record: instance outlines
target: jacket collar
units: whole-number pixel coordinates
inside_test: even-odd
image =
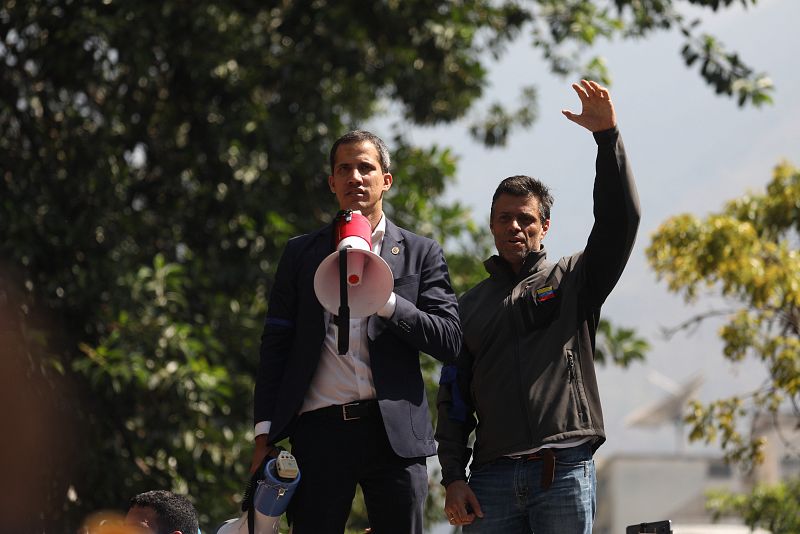
[[[501,277],[516,281],[525,278],[539,269],[546,259],[546,250],[543,244],[538,251],[531,252],[524,261],[519,273],[515,274],[509,263],[498,255],[494,255],[486,260],[484,263],[485,268],[491,277]]]

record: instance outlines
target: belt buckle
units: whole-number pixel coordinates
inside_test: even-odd
[[[353,402],[355,403],[351,403],[343,405],[342,406],[342,411],[343,419],[344,421],[357,420],[361,418],[360,416],[350,417],[349,417],[347,412],[347,408],[351,406],[356,406],[360,403],[357,402]]]

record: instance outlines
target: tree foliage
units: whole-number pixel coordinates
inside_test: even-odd
[[[616,326],[606,319],[601,319],[598,328],[599,335],[595,352],[595,362],[605,365],[611,363],[626,368],[636,361],[644,361],[646,354],[650,349],[650,344],[646,339],[639,337],[634,329]]]
[[[36,530],[72,530],[86,513],[104,507],[121,508],[135,492],[161,486],[191,493],[205,529],[236,512],[251,438],[250,406],[259,332],[274,269],[286,239],[329,221],[336,208],[325,181],[328,146],[340,134],[373,118],[387,102],[398,106],[402,121],[423,125],[451,122],[473,112],[487,82],[486,63],[501,55],[508,42],[526,33],[553,73],[607,76],[601,58],[581,59],[599,37],[637,37],[675,27],[694,40],[696,28],[677,11],[682,3],[724,9],[734,1],[508,1],[256,2],[248,1],[80,2],[73,0],[5,0],[0,7],[0,312],[4,349],[21,363],[4,381],[23,381],[29,419],[50,421],[43,429],[25,434],[19,450],[38,454],[30,478],[42,481]],[[441,195],[456,173],[455,158],[445,147],[413,147],[400,134],[393,139],[396,184],[387,206],[393,220],[446,242],[455,284],[460,291],[478,279],[487,241],[460,204],[442,202]],[[739,95],[740,103],[760,104],[770,93],[765,78],[725,58],[722,48],[697,48],[704,78],[723,93]],[[513,126],[530,124],[535,119],[535,91],[526,86],[517,111],[493,104],[483,119],[478,111],[473,134],[490,145],[502,145]]]
[[[686,301],[695,301],[703,290],[718,292],[730,306],[710,313],[728,317],[720,331],[724,356],[733,363],[752,357],[763,364],[769,377],[763,387],[746,395],[719,400],[704,406],[695,401],[687,421],[692,425],[690,439],[712,441],[719,438],[727,457],[746,466],[760,459],[760,443],[757,437],[744,435],[737,423],[742,415],[763,412],[774,414],[783,409],[791,409],[800,423],[800,254],[798,247],[800,232],[800,171],[788,163],[782,163],[775,168],[772,180],[763,194],[749,194],[730,202],[718,213],[711,214],[703,220],[690,215],[681,215],[668,219],[655,233],[647,253],[651,265],[672,291],[681,294]],[[706,318],[708,313],[688,320],[682,327],[689,327]]]
[[[751,494],[733,494],[719,491],[711,493],[706,505],[712,512],[714,518],[719,519],[728,515],[736,515],[743,518],[746,525],[754,530],[759,527],[763,528],[774,534],[792,534],[800,532],[800,479],[794,478],[772,486],[758,485]]]

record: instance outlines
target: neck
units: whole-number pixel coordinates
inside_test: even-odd
[[[378,205],[369,213],[361,213],[369,220],[372,230],[374,231],[380,221],[383,214],[382,210],[380,205]]]

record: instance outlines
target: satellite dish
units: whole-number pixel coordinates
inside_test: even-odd
[[[703,377],[699,374],[682,385],[655,371],[651,371],[647,377],[650,382],[667,392],[667,396],[658,402],[644,407],[629,414],[624,421],[625,425],[629,427],[639,427],[654,428],[670,423],[676,427],[677,449],[683,444],[682,433],[684,411],[689,399],[693,397],[703,382]]]

